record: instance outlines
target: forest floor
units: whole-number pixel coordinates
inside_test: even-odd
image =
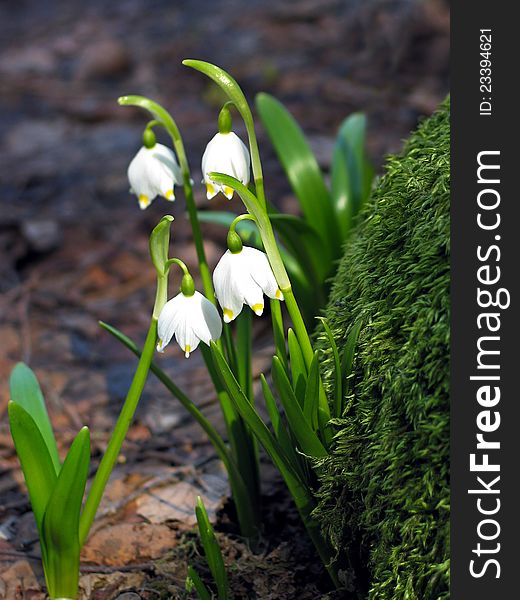
[[[379,172],[386,153],[396,152],[421,116],[430,114],[448,92],[449,10],[445,1],[383,0],[297,0],[293,2],[220,0],[173,3],[165,0],[105,2],[30,1],[0,5],[0,186],[0,598],[36,600],[44,599],[37,535],[7,424],[8,375],[19,359],[33,367],[43,387],[61,451],[65,452],[78,429],[85,424],[91,428],[93,465],[98,464],[135,368],[135,359],[98,325],[98,319],[112,324],[140,343],[144,339],[154,295],[154,272],[148,259],[147,235],[165,212],[173,212],[172,248],[195,272],[197,264],[181,195],[174,205],[159,199],[144,213],[128,190],[126,167],[139,146],[145,118],[138,111],[117,106],[117,96],[136,92],[154,98],[171,110],[183,133],[195,182],[201,181],[200,157],[215,128],[221,97],[205,77],[180,65],[183,58],[201,58],[220,65],[233,74],[252,101],[256,92],[267,91],[285,103],[303,127],[323,169],[327,171],[338,125],[353,111],[368,114],[368,151]],[[266,458],[263,482],[265,529],[259,549],[253,553],[235,532],[226,476],[204,434],[151,375],[82,558],[81,597],[99,600],[182,598],[188,562],[205,572],[193,528],[195,496],[202,495],[223,547],[234,598],[335,598],[280,480]],[[187,360],[173,344],[158,361],[222,431],[220,412],[198,351]],[[296,205],[264,132],[258,129],[268,195],[282,210],[294,211]],[[268,369],[271,352],[267,321],[256,320],[254,375]],[[225,230],[206,225],[204,229],[209,265],[214,266],[223,250]],[[239,202],[216,198],[208,205],[201,186],[195,188],[199,208],[239,210]]]

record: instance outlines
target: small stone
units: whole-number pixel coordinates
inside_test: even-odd
[[[28,242],[32,250],[41,253],[48,252],[58,247],[61,241],[61,231],[58,223],[54,220],[38,220],[23,221],[22,226],[22,232],[25,238]]]

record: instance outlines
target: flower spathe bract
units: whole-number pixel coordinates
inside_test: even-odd
[[[244,246],[240,252],[233,253],[229,250],[222,256],[213,273],[213,279],[216,297],[223,310],[224,320],[227,324],[240,314],[243,304],[247,304],[258,316],[262,315],[264,307],[264,294],[271,298],[283,300],[283,295],[277,284],[266,254],[256,249]]]
[[[203,181],[206,185],[208,199],[212,198],[220,191],[229,199],[233,197],[234,190],[230,187],[214,183],[209,176],[209,173],[216,172],[228,175],[233,177],[240,181],[245,185],[249,184],[250,176],[250,157],[248,149],[239,137],[233,132],[227,133],[217,133],[210,141],[207,146],[202,158],[202,165]]]
[[[173,336],[185,354],[186,358],[196,349],[201,341],[208,345],[219,338],[222,332],[222,321],[216,308],[207,298],[197,291],[192,295],[184,295],[182,292],[167,302],[162,309],[158,321],[158,338],[157,351],[162,352]]]
[[[137,195],[141,209],[147,208],[158,194],[171,201],[175,200],[174,186],[182,183],[182,174],[175,155],[172,150],[161,144],[156,143],[153,147],[149,148],[143,146],[132,160],[127,172],[132,192]]]

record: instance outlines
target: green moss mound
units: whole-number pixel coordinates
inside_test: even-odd
[[[344,416],[338,424],[332,456],[324,460],[318,494],[320,502],[316,513],[346,568],[346,584],[361,597],[376,600],[435,600],[449,598],[449,159],[449,100],[432,116],[423,122],[407,143],[401,156],[389,157],[386,171],[345,250],[333,287],[326,314],[340,350],[354,322],[363,321]],[[324,374],[331,387],[333,364],[324,339]]]

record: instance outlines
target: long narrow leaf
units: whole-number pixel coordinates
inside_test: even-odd
[[[79,534],[79,525],[82,502],[89,470],[90,456],[90,436],[88,428],[84,427],[77,435],[68,452],[48,503],[43,520],[43,537],[46,549],[46,575],[51,597],[76,598],[79,576],[80,545]]]
[[[273,329],[273,335],[275,343],[276,354],[281,361],[286,371],[288,370],[287,353],[285,341],[283,318],[280,301],[273,299],[270,300],[272,325]]]
[[[14,368],[11,374],[10,381],[10,392],[11,400],[19,405],[27,411],[34,421],[39,430],[46,445],[57,474],[61,467],[56,442],[45,404],[44,398],[38,381],[34,373],[28,366],[23,363],[18,363]]]
[[[305,390],[307,383],[307,370],[301,349],[293,329],[289,328],[288,333],[288,342],[292,381],[292,386],[299,404],[303,409]]]
[[[252,359],[252,311],[248,310],[243,310],[237,319],[237,333],[236,340],[237,362],[240,385],[245,392],[247,397],[253,402],[253,386],[251,365]]]
[[[197,498],[196,515],[200,537],[203,546],[210,570],[217,586],[218,596],[218,600],[228,600],[228,583],[226,570],[221,551],[210,522],[204,505],[202,500],[199,495]]]
[[[261,376],[261,384],[268,414],[277,440],[280,444],[285,454],[291,462],[295,470],[299,475],[302,480],[306,479],[301,464],[301,459],[296,451],[295,446],[284,424],[274,397],[272,392],[263,374]]]
[[[306,420],[316,432],[318,428],[318,415],[319,395],[320,379],[318,357],[318,351],[315,351],[314,356],[309,371],[304,399],[303,411]]]
[[[212,341],[211,349],[224,384],[237,408],[242,416],[267,452],[284,477],[291,477],[297,480],[297,474],[295,473],[290,461],[285,455],[282,448],[276,439],[271,433],[252,405],[248,401],[231,371],[218,347]]]
[[[341,363],[341,373],[342,379],[345,383],[346,389],[348,389],[348,379],[351,374],[356,346],[362,325],[362,321],[358,320],[354,324],[348,334],[344,348]]]
[[[289,380],[277,356],[273,357],[273,378],[277,387],[290,429],[299,443],[301,451],[308,456],[317,457],[323,457],[327,455],[327,452],[316,434],[313,430],[310,423],[306,420],[303,412],[295,395]]]
[[[17,403],[10,401],[8,407],[8,412],[11,432],[15,447],[24,475],[28,490],[32,508],[39,531],[42,532],[42,522],[46,506],[51,495],[57,478],[56,472],[46,444],[41,433],[34,420],[24,408]]]
[[[192,566],[188,566],[188,577],[186,583],[186,590],[191,593],[191,587],[193,586],[197,592],[199,596],[200,600],[211,600],[211,595],[208,589],[202,581],[196,570]]]
[[[323,243],[316,231],[301,218],[296,216],[270,212],[269,216],[275,230],[291,254],[299,264],[313,288],[316,301],[324,302],[322,287],[326,278],[330,273],[332,263],[323,259]]]
[[[307,222],[316,229],[324,245],[324,250],[329,259],[339,254],[340,242],[338,228],[335,218],[329,193],[319,166],[299,126],[293,117],[278,100],[267,94],[263,93],[256,96],[256,104],[259,115],[292,187],[299,201]]]
[[[351,226],[352,218],[359,210],[369,194],[374,174],[373,169],[366,157],[365,143],[366,133],[366,116],[360,113],[356,113],[346,118],[340,128],[337,136],[333,155],[331,175],[332,183],[332,193],[333,203],[344,240]]]
[[[343,382],[341,364],[338,349],[334,337],[326,319],[322,317],[318,317],[322,324],[326,334],[333,354],[334,364],[334,377],[333,381],[334,397],[334,406],[333,413],[335,417],[339,417],[342,411],[343,391]]]

